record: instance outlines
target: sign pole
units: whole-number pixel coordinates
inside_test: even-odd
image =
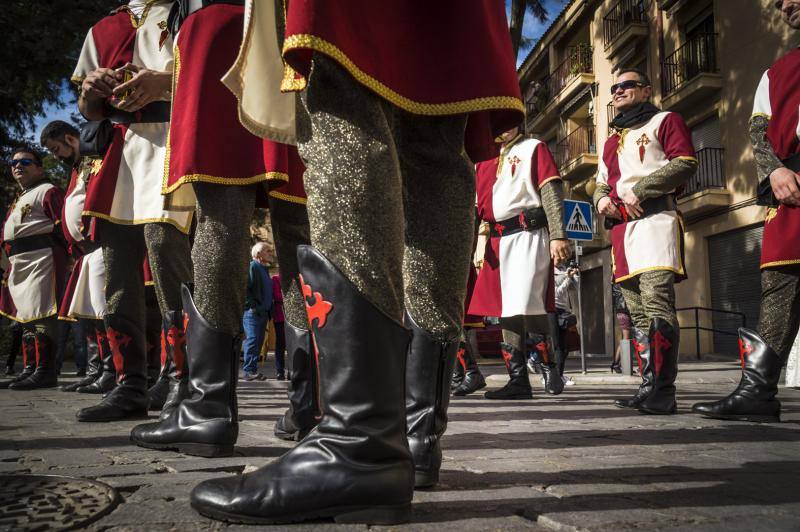
[[[580,270],[580,254],[578,253],[579,245],[578,240],[572,240],[576,251],[575,255],[576,265],[579,272],[577,280],[578,304],[578,312],[579,334],[581,358],[581,369],[583,374],[587,374],[586,359],[586,355],[584,347],[584,327],[582,309],[582,276]]]

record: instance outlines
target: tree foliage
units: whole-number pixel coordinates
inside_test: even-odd
[[[3,36],[3,44],[0,48],[0,145],[0,159],[7,162],[13,149],[22,143],[38,145],[38,139],[32,138],[35,117],[42,115],[46,105],[61,107],[74,104],[74,98],[63,101],[63,92],[72,90],[67,87],[88,29],[98,20],[119,4],[114,0],[4,0],[0,9],[0,32]],[[16,194],[16,186],[5,163],[0,171],[2,201],[8,203],[8,193]],[[46,162],[48,173],[57,180],[63,177],[63,171],[51,160]]]
[[[527,11],[541,22],[547,21],[548,14],[544,4],[544,0],[512,0],[511,4],[510,27],[510,32],[514,56],[516,58],[522,44],[527,44],[522,34],[524,19]]]

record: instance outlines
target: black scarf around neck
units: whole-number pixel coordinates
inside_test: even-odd
[[[619,113],[609,125],[614,128],[621,129],[629,128],[635,125],[648,121],[655,115],[661,112],[661,110],[649,102],[643,102],[624,112]]]

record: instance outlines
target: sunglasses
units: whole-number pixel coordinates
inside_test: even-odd
[[[30,165],[35,163],[36,162],[32,159],[28,158],[22,158],[18,159],[13,159],[8,163],[11,168],[12,168],[20,164],[25,167],[30,166]]]
[[[611,85],[611,95],[615,94],[619,89],[628,90],[637,87],[644,87],[647,86],[638,81],[632,80],[628,80],[621,82]]]

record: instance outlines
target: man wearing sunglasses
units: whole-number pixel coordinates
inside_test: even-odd
[[[10,263],[0,294],[0,313],[22,324],[24,328],[22,344],[24,371],[9,385],[9,389],[24,390],[56,386],[55,342],[57,338],[57,310],[65,273],[66,251],[59,224],[64,197],[64,192],[47,180],[40,155],[32,149],[22,148],[16,151],[8,163],[21,191],[9,209],[2,231],[2,245]]]
[[[683,256],[683,224],[675,202],[675,193],[696,171],[697,163],[690,133],[683,119],[676,113],[662,111],[650,103],[652,88],[648,77],[639,70],[623,70],[610,90],[618,114],[610,125],[615,130],[606,142],[599,166],[594,202],[598,211],[606,217],[606,227],[611,229],[613,280],[619,284],[635,325],[634,341],[639,360],[642,383],[633,398],[614,401],[617,407],[634,408],[648,414],[671,414],[676,412],[675,389],[679,341],[679,328],[675,308],[674,283],[686,278]]]
[[[692,410],[707,417],[762,422],[780,420],[780,403],[776,398],[778,380],[800,326],[800,197],[800,124],[798,118],[800,103],[800,49],[795,48],[774,63],[763,75],[756,91],[753,114],[749,122],[749,130],[758,173],[758,203],[768,207],[764,226],[761,259],[761,276],[762,292],[758,330],[739,329],[743,374],[739,385],[730,395],[719,401],[694,405]],[[800,30],[800,0],[779,0],[773,3],[781,14],[783,20],[791,29]]]

